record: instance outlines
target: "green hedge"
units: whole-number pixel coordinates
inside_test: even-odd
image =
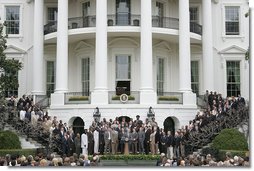
[[[219,133],[212,142],[212,147],[219,150],[230,150],[247,151],[248,149],[248,144],[246,139],[243,133],[240,132],[236,129],[224,129]]]
[[[112,100],[120,100],[120,96],[116,95],[118,96],[112,96]],[[128,96],[128,100],[135,100],[135,97],[130,95]]]
[[[104,160],[158,160],[160,157],[160,155],[104,155],[99,157],[101,158],[99,159]]]
[[[31,155],[35,156],[36,154],[36,149],[1,149],[0,152],[0,156],[5,156],[6,154],[15,155],[22,155],[26,156]]]
[[[19,140],[18,136],[14,133],[10,131],[0,131],[0,149],[21,149],[21,142]]]
[[[69,98],[69,101],[88,101],[89,99],[89,97],[87,96],[73,96]]]
[[[179,101],[179,98],[175,96],[160,96],[159,95],[158,100],[163,101]]]

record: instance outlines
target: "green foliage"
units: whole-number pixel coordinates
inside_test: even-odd
[[[73,96],[69,98],[69,101],[88,101],[89,99],[89,97],[87,96]]]
[[[120,100],[120,96],[116,95],[117,96],[112,96],[112,100]],[[130,95],[128,96],[128,100],[135,100],[135,97]]]
[[[4,25],[2,24],[0,24],[0,74],[1,72],[0,79],[0,95],[5,92],[9,90],[17,90],[18,86],[18,71],[22,69],[22,63],[16,60],[12,59],[6,59],[6,54],[5,56],[4,50],[7,48],[6,43],[7,42],[6,40],[7,36],[4,36],[3,33]]]
[[[248,150],[248,146],[247,141],[244,135],[236,129],[225,129],[221,131],[219,135],[216,136],[212,143],[212,147],[219,150],[242,150],[240,151]]]
[[[208,154],[212,155],[213,157],[218,158],[219,152],[220,151],[212,147],[205,147],[207,148],[203,148],[202,151],[202,155],[206,155],[205,156]]]
[[[104,155],[99,158],[102,160],[158,160],[160,157],[160,155]]]
[[[14,133],[10,131],[0,131],[0,149],[21,149],[21,142],[19,140],[18,136]]]
[[[163,101],[179,101],[179,98],[178,98],[174,96],[160,96],[159,95],[158,100]]]
[[[29,155],[36,156],[36,149],[1,149],[0,152],[0,156],[5,156],[6,154],[15,155],[23,155],[27,157]]]

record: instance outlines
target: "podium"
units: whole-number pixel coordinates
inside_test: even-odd
[[[128,141],[125,141],[124,148],[124,155],[129,155],[129,145]]]

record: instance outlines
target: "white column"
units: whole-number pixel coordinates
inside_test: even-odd
[[[150,0],[141,0],[141,34],[140,59],[140,103],[143,104],[152,104],[156,103],[156,93],[154,92],[153,83],[153,66],[152,37],[152,1]]]
[[[58,11],[57,30],[57,48],[56,67],[56,86],[55,93],[63,93],[68,91],[68,0],[64,0],[62,1],[58,0]]]
[[[46,85],[43,81],[43,66],[44,46],[44,33],[43,16],[43,12],[44,0],[35,0],[34,3],[34,28],[33,39],[34,43],[33,50],[33,81],[32,79],[33,84],[33,88],[32,93],[35,95],[41,95],[45,94],[45,85]]]
[[[179,0],[179,77],[180,75],[179,81],[180,91],[183,92],[191,92],[191,67],[190,48],[190,29],[189,10],[189,0]]]
[[[213,48],[212,29],[212,21],[211,0],[202,0],[202,10],[203,8],[202,15],[203,20],[202,35],[202,40],[203,60],[203,92],[204,94],[206,90],[213,91],[214,91],[214,71],[213,66],[214,68],[213,61]]]
[[[191,85],[191,65],[190,44],[190,29],[189,8],[189,0],[179,0],[179,91],[183,93],[183,105],[187,105],[192,107],[196,107],[196,96],[193,92],[192,94]]]
[[[95,61],[95,86],[94,91],[92,94],[91,103],[94,104],[107,104],[108,102],[108,96],[107,75],[107,61],[108,57],[107,46],[107,1],[105,0],[96,0],[96,40]]]

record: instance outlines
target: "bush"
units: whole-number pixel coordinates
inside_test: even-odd
[[[248,150],[248,146],[247,141],[243,133],[240,132],[236,129],[225,129],[221,131],[220,134],[215,137],[215,138],[212,142],[212,147],[219,150],[235,150],[246,151]]]
[[[69,98],[69,101],[88,101],[89,99],[89,97],[87,96],[73,96]]]
[[[160,155],[104,155],[99,158],[102,160],[158,160],[160,157]]]
[[[14,133],[10,131],[0,131],[0,149],[21,149],[21,142],[19,140],[18,136]]]
[[[179,98],[178,98],[174,96],[160,96],[159,95],[158,100],[163,101],[179,101]]]
[[[117,96],[112,96],[112,100],[120,100],[120,96],[116,95]],[[135,97],[130,95],[128,96],[128,100],[135,100]]]
[[[0,152],[0,156],[5,156],[6,154],[15,155],[23,155],[27,157],[29,155],[37,156],[36,155],[36,149],[10,149],[2,150],[1,148]]]
[[[202,155],[206,156],[208,154],[212,155],[213,157],[218,158],[219,152],[220,151],[216,149],[211,147],[205,147],[207,148],[203,148],[202,151]]]

